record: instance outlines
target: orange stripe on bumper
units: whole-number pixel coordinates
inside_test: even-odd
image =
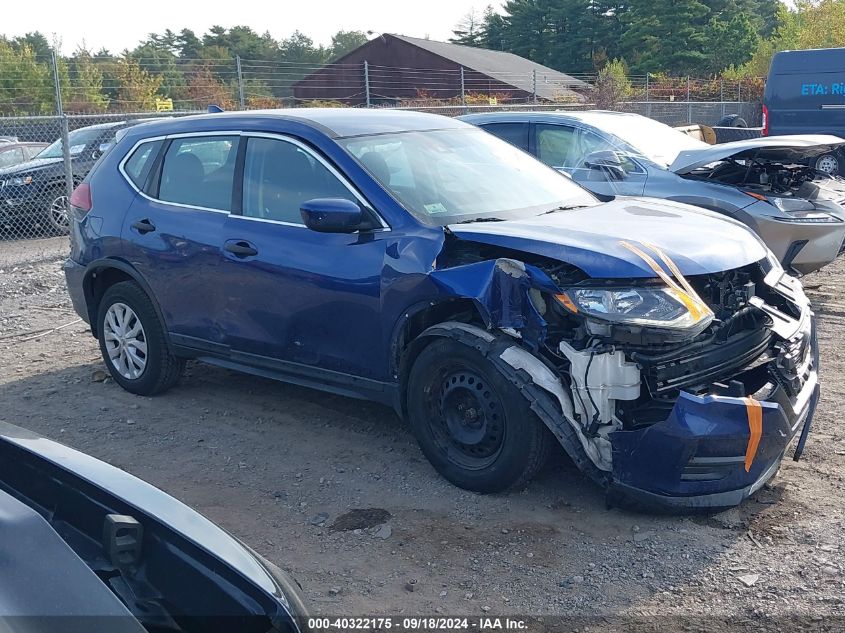
[[[749,472],[757,452],[762,432],[762,408],[759,402],[751,398],[743,398],[746,405],[750,434],[744,463],[746,472]]]

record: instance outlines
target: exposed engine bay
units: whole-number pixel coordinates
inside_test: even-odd
[[[775,194],[782,197],[787,196],[806,199],[811,201],[824,196],[825,192],[841,191],[845,193],[845,180],[802,164],[788,164],[776,161],[755,159],[738,161],[734,159],[727,159],[712,167],[701,168],[694,171],[691,176],[746,188],[752,191],[758,191],[763,194]],[[833,198],[838,200],[843,197],[841,193]]]

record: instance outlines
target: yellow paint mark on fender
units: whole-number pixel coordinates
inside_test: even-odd
[[[749,472],[757,452],[762,434],[762,408],[760,403],[752,398],[742,398],[746,405],[750,434],[745,457],[745,471]]]

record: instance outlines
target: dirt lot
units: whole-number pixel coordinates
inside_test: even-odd
[[[738,509],[714,516],[690,518],[644,516],[604,508],[603,495],[560,456],[524,491],[484,497],[459,490],[438,477],[419,452],[409,432],[388,408],[195,364],[175,390],[155,399],[132,396],[104,378],[97,344],[76,317],[65,294],[58,256],[64,246],[60,243],[39,246],[37,253],[58,255],[36,263],[10,264],[12,243],[0,244],[7,257],[0,260],[0,418],[45,434],[127,470],[198,509],[299,578],[315,614],[490,614],[532,616],[571,615],[597,616],[706,615],[728,618],[735,626],[757,630],[760,618],[802,615],[837,630],[845,615],[845,500],[843,493],[845,442],[841,429],[845,397],[845,260],[806,280],[820,317],[823,398],[803,461],[786,461],[777,479]],[[331,531],[332,522],[354,508],[386,510],[371,521],[389,526]]]

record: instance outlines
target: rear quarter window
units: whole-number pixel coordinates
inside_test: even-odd
[[[482,129],[500,138],[525,151],[528,151],[528,124],[523,122],[504,122],[502,123],[490,123],[481,125]]]
[[[137,146],[126,161],[123,168],[126,175],[139,189],[143,189],[155,159],[162,145],[163,141],[159,140],[157,141],[150,141]]]

